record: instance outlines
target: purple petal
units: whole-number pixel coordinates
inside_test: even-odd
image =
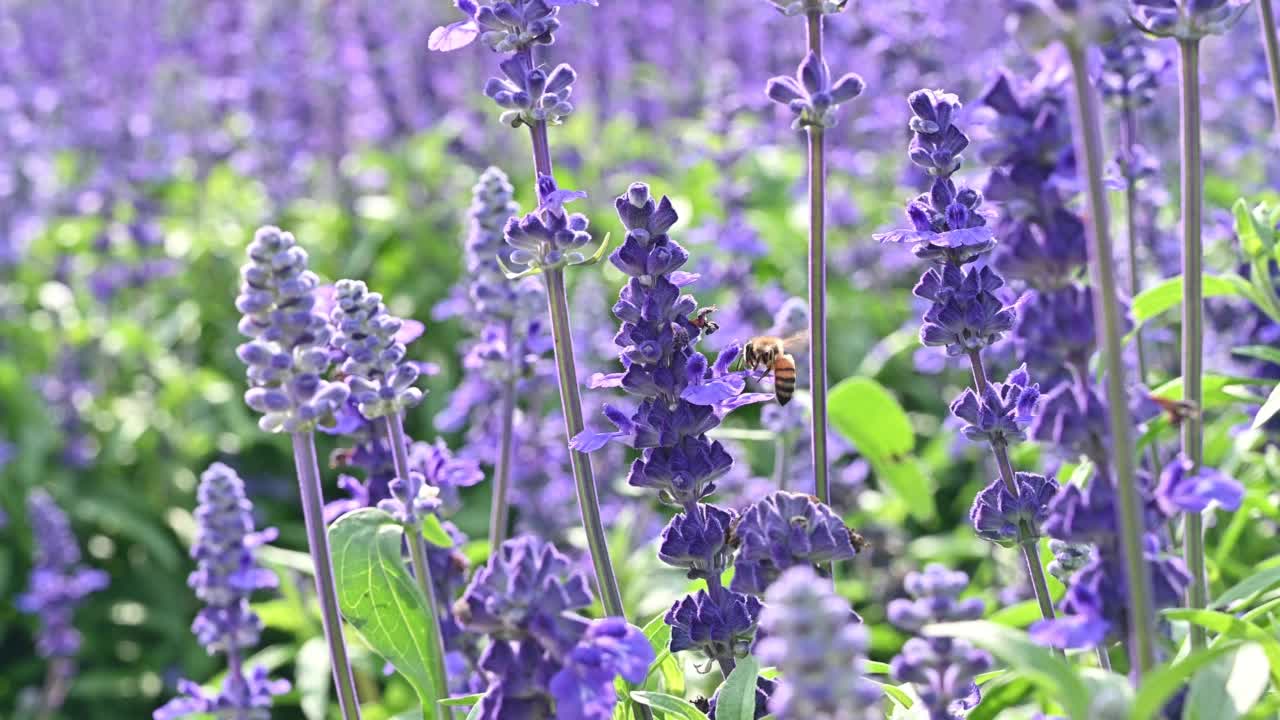
[[[579,452],[590,453],[600,449],[612,441],[621,440],[626,437],[625,433],[617,431],[609,432],[601,432],[588,427],[570,441],[570,447]]]
[[[693,273],[682,271],[673,271],[668,276],[669,281],[676,287],[683,287],[697,281],[701,276],[697,273]]]
[[[590,377],[588,387],[592,389],[611,388],[621,387],[625,373],[595,373]]]
[[[447,52],[465,47],[473,42],[479,34],[479,29],[473,20],[468,19],[435,28],[429,36],[428,47],[431,51]]]
[[[1105,638],[1109,625],[1105,619],[1084,615],[1077,615],[1039,621],[1029,628],[1029,636],[1038,644],[1061,649],[1080,649],[1093,647],[1101,643]]]
[[[689,385],[681,392],[681,398],[691,404],[704,406],[711,405],[719,406],[740,394],[745,387],[745,383],[742,378],[735,375],[727,375],[713,380],[701,385]]]

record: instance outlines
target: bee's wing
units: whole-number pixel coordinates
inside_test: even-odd
[[[783,348],[788,351],[798,351],[807,350],[809,343],[809,335],[808,331],[800,331],[782,340]]]

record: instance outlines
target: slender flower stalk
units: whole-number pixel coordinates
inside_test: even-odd
[[[1097,99],[1089,78],[1084,46],[1078,38],[1069,37],[1064,40],[1072,68],[1075,97],[1075,129],[1077,156],[1083,160],[1082,171],[1085,176],[1087,205],[1092,227],[1086,230],[1092,245],[1090,266],[1093,285],[1097,292],[1095,307],[1096,324],[1101,332],[1101,348],[1106,376],[1106,389],[1112,447],[1112,469],[1120,502],[1119,509],[1131,621],[1130,663],[1137,675],[1145,674],[1155,663],[1154,624],[1150,576],[1143,550],[1144,521],[1138,493],[1131,422],[1125,385],[1122,351],[1122,324],[1109,231],[1107,198],[1102,176],[1103,155]]]
[[[237,347],[237,355],[246,365],[250,389],[244,394],[247,405],[262,414],[258,425],[266,432],[288,432],[291,436],[309,546],[339,703],[344,720],[359,720],[360,712],[353,673],[346,649],[324,519],[321,479],[314,441],[314,429],[322,422],[329,422],[351,393],[345,384],[329,382],[322,379],[330,364],[328,343],[332,331],[326,318],[316,311],[318,277],[308,269],[308,256],[291,234],[274,227],[259,228],[248,248],[248,261],[242,268],[242,285],[235,305],[243,314],[238,330],[251,340]]]
[[[509,500],[511,477],[517,388],[516,361],[513,350],[515,343],[513,323],[509,319],[505,325],[504,342],[507,352],[506,362],[507,372],[501,388],[499,444],[498,456],[494,467],[489,532],[489,547],[494,548],[500,547],[505,540],[510,518]]]
[[[421,521],[419,517],[417,523],[406,523],[406,536],[409,549],[412,569],[428,605],[434,629],[436,649],[435,658],[436,664],[435,677],[440,681],[435,690],[437,698],[448,697],[447,676],[445,664],[446,652],[441,624],[442,618],[430,566],[427,557],[425,542],[421,530]],[[407,450],[409,442],[404,430],[401,415],[397,412],[384,416],[385,425],[392,452],[397,478],[392,484],[393,495],[397,491],[396,483],[411,476]],[[423,495],[428,486],[420,485],[404,492],[411,505]],[[450,715],[441,705],[437,704],[435,710],[436,717],[442,720]]]
[[[794,78],[780,77],[769,80],[765,93],[776,102],[787,104],[796,117],[794,128],[806,130],[808,145],[808,193],[809,215],[808,280],[811,413],[811,445],[816,496],[825,504],[831,503],[829,478],[827,380],[825,197],[825,128],[836,125],[835,112],[840,104],[849,101],[861,93],[866,85],[859,76],[849,73],[833,83],[823,56],[822,39],[824,14],[839,12],[843,5],[822,0],[803,0],[789,4],[773,3],[788,15],[803,13],[806,19],[807,55]]]
[[[1202,215],[1203,205],[1203,173],[1200,130],[1199,49],[1200,39],[1179,39],[1181,158],[1181,188],[1183,259],[1182,285],[1183,289],[1181,357],[1183,384],[1183,400],[1198,410],[1203,404],[1203,322],[1204,303],[1202,279],[1203,267]],[[1191,576],[1186,603],[1192,608],[1203,608],[1208,600],[1207,580],[1205,569],[1202,518],[1199,511],[1185,514],[1184,537],[1184,558]],[[1181,425],[1182,452],[1191,461],[1193,473],[1203,463],[1203,424],[1201,412],[1190,412]],[[1192,648],[1197,649],[1205,647],[1206,630],[1192,623],[1191,634]]]
[[[337,596],[330,550],[323,514],[323,501],[318,460],[312,431],[291,433],[295,464],[300,490],[309,549],[313,561],[317,594],[321,609],[322,623],[331,661],[340,709],[344,720],[358,720],[361,716],[354,676],[347,651]]]
[[[808,280],[810,361],[811,422],[811,444],[816,495],[824,504],[831,505],[828,452],[827,355],[827,309],[825,218],[825,187],[826,175],[824,151],[825,135],[823,125],[809,125],[808,129],[809,217]],[[822,63],[822,37],[823,15],[820,9],[811,9],[806,16],[808,51]]]
[[[500,7],[480,5],[470,0],[459,0],[456,5],[466,18],[433,31],[429,45],[433,50],[448,51],[463,47],[478,38],[495,51],[512,54],[499,65],[506,78],[492,78],[485,84],[484,93],[504,110],[500,120],[514,128],[528,126],[540,203],[551,202],[525,218],[566,221],[562,202],[585,195],[577,193],[556,194],[552,162],[547,131],[549,124],[557,124],[574,110],[569,98],[577,74],[565,63],[546,71],[538,63],[535,46],[554,44],[554,33],[559,27],[559,4],[518,0]],[[568,440],[585,428],[575,363],[564,267],[587,261],[576,249],[590,237],[576,228],[558,226],[554,229],[568,235],[575,245],[564,248],[543,224],[531,234],[525,232],[510,260],[527,268],[525,274],[541,274],[545,282],[564,421]],[[623,604],[604,533],[594,475],[589,456],[572,448],[570,458],[583,524],[603,606],[609,615],[624,616]],[[585,230],[586,217],[575,215],[580,221]]]
[[[1259,14],[1260,27],[1265,47],[1269,76],[1272,88],[1273,108],[1276,118],[1277,131],[1280,132],[1280,39],[1278,39],[1275,17],[1271,0],[1256,0]]]

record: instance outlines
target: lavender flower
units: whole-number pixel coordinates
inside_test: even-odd
[[[614,617],[591,621],[572,613],[590,605],[593,601],[584,575],[572,569],[570,561],[550,546],[532,536],[509,539],[475,576],[454,609],[461,625],[469,631],[488,634],[492,638],[479,663],[490,683],[479,705],[483,720],[559,717],[577,720],[609,720],[617,700],[612,688],[616,676],[641,683],[655,654],[641,631]]]
[[[978,536],[1006,547],[1012,547],[1017,543],[1036,542],[1041,535],[1040,528],[1047,516],[1049,503],[1059,490],[1059,485],[1055,480],[1033,473],[1019,472],[1015,475],[1017,494],[1013,493],[1002,479],[998,478],[994,480],[978,493],[970,510],[970,520]]]
[[[514,249],[510,252],[509,261],[514,266],[544,271],[588,262],[582,250],[591,240],[586,216],[579,213],[567,213],[563,207],[565,202],[584,197],[585,193],[574,191],[560,190],[551,176],[543,175],[538,179],[539,208],[521,218],[511,217],[504,228],[504,235],[508,244]]]
[[[811,50],[797,69],[795,78],[784,76],[772,78],[766,86],[766,93],[772,101],[786,105],[796,117],[792,127],[799,130],[808,127],[830,128],[837,124],[836,113],[840,105],[857,97],[865,88],[865,81],[855,73],[847,73],[833,83],[826,62]]]
[[[741,593],[721,591],[714,597],[704,589],[678,600],[663,618],[671,628],[670,652],[694,649],[709,658],[739,657],[747,653],[754,637],[762,605],[758,597]]]
[[[331,364],[327,347],[331,332],[326,318],[314,311],[318,279],[308,268],[308,256],[290,233],[268,226],[258,230],[248,249],[249,259],[241,271],[242,283],[236,306],[244,315],[239,325],[240,333],[252,339],[237,348],[237,355],[246,365],[250,388],[245,395],[245,402],[253,409],[264,414],[258,425],[267,432],[304,432],[333,416],[349,394],[345,384],[325,381],[321,378]]]
[[[820,566],[855,557],[856,551],[852,544],[850,531],[830,508],[815,501],[808,495],[779,491],[749,507],[742,515],[734,531],[738,545],[732,589],[737,592],[760,594],[786,570],[798,566]]]
[[[499,64],[507,79],[489,78],[484,88],[484,94],[505,110],[500,119],[502,123],[517,128],[523,125],[532,126],[541,123],[557,125],[574,110],[573,105],[569,100],[576,74],[570,66],[562,63],[548,73],[539,67],[535,67],[525,55],[516,55]]]
[[[1004,383],[989,382],[980,395],[971,388],[966,388],[950,407],[952,414],[967,424],[961,429],[967,439],[976,442],[988,442],[997,435],[1012,441],[1025,439],[1025,429],[1034,416],[1040,397],[1039,385],[1031,382],[1025,364],[1011,372]]]
[[[1244,496],[1244,488],[1239,482],[1216,469],[1201,467],[1197,469],[1185,456],[1179,455],[1166,465],[1160,475],[1158,484],[1154,491],[1161,510],[1172,516],[1178,512],[1203,512],[1214,502],[1227,511],[1238,511]]]
[[[596,5],[596,0],[496,0],[489,5],[480,0],[456,0],[456,7],[468,18],[435,29],[428,40],[431,50],[450,51],[464,47],[478,38],[496,52],[524,52],[535,45],[548,45],[554,42],[553,34],[560,24],[557,15],[559,7],[580,4]]]
[[[262,627],[261,620],[249,605],[251,595],[257,590],[274,588],[278,582],[275,574],[256,565],[253,549],[277,536],[273,528],[255,533],[251,502],[245,496],[243,482],[233,469],[215,462],[202,475],[197,495],[199,504],[195,512],[197,535],[190,554],[197,560],[197,568],[189,577],[188,584],[205,604],[192,625],[193,632],[210,653],[221,653],[226,656],[229,668],[221,690],[215,694],[186,679],[179,684],[180,696],[171,700],[153,713],[155,720],[166,720],[206,713],[236,720],[268,720],[273,696],[289,691],[288,681],[269,679],[266,667],[256,667],[246,676],[242,665],[248,650],[257,644]]]
[[[41,627],[36,643],[40,656],[50,660],[75,658],[79,651],[82,637],[73,624],[73,613],[85,597],[106,587],[110,579],[105,572],[82,566],[80,551],[66,515],[47,492],[36,488],[27,498],[28,516],[36,548],[28,588],[17,600],[17,608],[25,613],[38,616]]]
[[[842,11],[849,0],[767,0],[786,16],[806,15],[815,12],[823,14],[834,14]]]
[[[1249,6],[1249,0],[1131,0],[1134,22],[1150,34],[1185,39],[1197,39],[1210,34],[1222,34],[1234,24]]]
[[[965,641],[946,637],[917,637],[906,641],[899,655],[893,658],[891,665],[894,681],[913,683],[931,720],[951,720],[977,704],[979,697],[973,678],[993,667],[990,656]],[[948,569],[940,565],[929,565],[923,572],[907,575],[906,588],[913,600],[896,599],[889,603],[887,611],[890,622],[901,629],[916,632],[931,623],[979,619],[985,610],[982,601],[976,598],[962,600],[958,598],[970,580],[965,573]]]
[[[864,677],[864,662],[868,646],[868,634],[846,602],[809,567],[788,568],[768,589],[760,624],[767,636],[758,643],[756,651],[763,662],[776,666],[781,671],[781,680],[769,701],[768,710],[780,720],[873,720],[880,717],[881,691],[877,685]]]
[[[418,404],[422,397],[422,391],[413,386],[419,375],[418,366],[403,361],[406,347],[397,337],[404,325],[403,321],[389,314],[379,293],[371,293],[362,281],[340,280],[335,284],[335,305],[331,315],[334,331],[329,343],[345,358],[339,368],[351,390],[351,397],[365,418],[372,420],[401,412]]]

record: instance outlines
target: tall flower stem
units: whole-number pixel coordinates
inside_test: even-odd
[[[1181,144],[1181,190],[1183,249],[1183,287],[1181,360],[1184,392],[1183,400],[1198,410],[1202,405],[1203,339],[1203,298],[1202,275],[1203,247],[1201,234],[1203,182],[1200,133],[1201,119],[1199,80],[1199,39],[1179,39]],[[1207,600],[1202,521],[1199,512],[1190,512],[1185,515],[1184,538],[1184,558],[1191,577],[1187,598],[1188,608],[1203,608]],[[1190,412],[1181,425],[1182,451],[1193,465],[1190,472],[1197,472],[1203,461],[1203,425],[1199,412]],[[1190,637],[1193,649],[1204,648],[1206,640],[1205,630],[1193,624]]]
[[[1125,225],[1128,255],[1128,291],[1131,298],[1140,292],[1140,278],[1138,260],[1138,236],[1136,172],[1134,167],[1137,141],[1137,124],[1133,109],[1126,101],[1121,113],[1121,141],[1125,179]],[[1141,384],[1147,382],[1147,364],[1142,330],[1140,326],[1134,330],[1134,340],[1137,364],[1138,380]],[[1152,472],[1157,472],[1161,466],[1156,442],[1152,442],[1147,449],[1148,462]]]
[[[774,440],[773,486],[782,491],[786,489],[788,473],[788,456],[791,445],[791,439],[787,433],[778,433]]]
[[[320,604],[323,628],[328,647],[340,709],[344,720],[359,720],[361,715],[354,677],[347,651],[337,597],[331,554],[323,518],[323,501],[319,468],[313,432],[296,432],[291,435],[295,463],[299,484],[309,548],[314,567],[317,594]]]
[[[601,516],[597,491],[589,455],[570,449],[570,457],[582,520],[603,606],[608,615],[625,616],[621,595],[611,560]],[[543,273],[546,284],[555,358],[560,389],[561,402],[567,437],[572,438],[585,429],[572,338],[566,287],[563,269],[553,269]]]
[[[1044,619],[1053,619],[1055,615],[1052,598],[1050,594],[1040,557],[1037,541],[1032,535],[1030,527],[1023,523],[1019,534],[1027,539],[1019,543],[1020,548],[1040,611]],[[991,440],[990,444],[1003,484],[1016,497],[1020,494],[1014,470],[1009,457],[1007,441],[1001,436]],[[984,365],[979,352],[975,350],[969,353],[975,388],[980,398],[987,388],[988,381]]]
[[[437,686],[434,690],[437,698],[448,697],[447,674],[444,660],[445,650],[440,623],[440,613],[424,539],[420,527],[408,527],[406,532],[407,544],[409,548],[412,569],[425,598],[431,617],[435,639],[435,675],[438,680]],[[394,412],[384,417],[388,439],[392,449],[393,463],[397,477],[407,481],[410,471],[408,456],[408,442],[400,412]],[[435,717],[443,719],[447,714],[438,703],[434,710]]]
[[[811,419],[812,423],[811,442],[815,488],[815,493],[822,503],[831,505],[831,497],[828,472],[828,437],[826,299],[825,184],[824,129],[821,125],[810,125],[808,129],[809,221],[808,283],[810,362],[810,387],[812,398]],[[822,56],[822,12],[813,9],[806,16],[808,48],[821,62]]]
[[[1280,41],[1277,37],[1277,32],[1274,14],[1271,0],[1256,0],[1260,18],[1260,30],[1263,36],[1267,59],[1270,80],[1273,93],[1273,109],[1276,116],[1277,129],[1280,133]]]
[[[516,395],[515,359],[513,355],[513,324],[509,319],[505,325],[505,340],[507,351],[507,362],[506,375],[501,391],[499,451],[494,468],[489,533],[489,548],[494,549],[499,548],[506,537],[509,520],[509,498]]]
[[[1096,323],[1101,332],[1102,357],[1106,374],[1106,389],[1113,454],[1114,479],[1118,496],[1122,544],[1128,579],[1129,613],[1132,635],[1130,644],[1131,666],[1138,677],[1144,674],[1154,665],[1153,612],[1151,582],[1143,552],[1143,519],[1136,481],[1134,450],[1123,367],[1121,319],[1109,229],[1107,197],[1103,181],[1103,153],[1097,100],[1089,79],[1085,49],[1078,39],[1070,38],[1064,41],[1072,65],[1075,96],[1075,142],[1087,185],[1087,204],[1091,225],[1088,231],[1091,242],[1090,268],[1095,292]]]

